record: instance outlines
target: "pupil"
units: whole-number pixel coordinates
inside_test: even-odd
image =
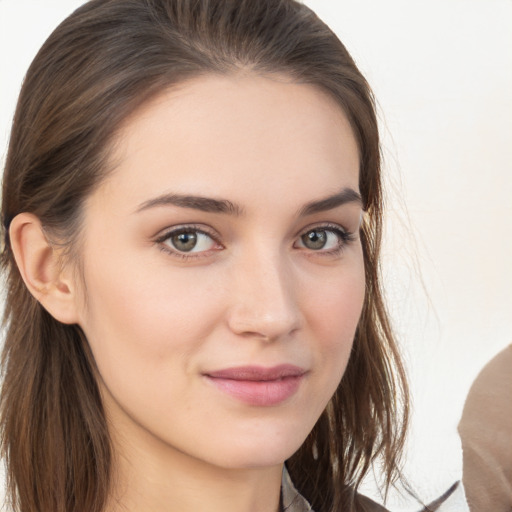
[[[185,233],[181,233],[172,237],[172,243],[178,250],[187,252],[192,250],[195,246],[197,242],[197,234],[190,232]]]
[[[315,230],[307,233],[302,237],[303,242],[305,246],[311,249],[322,249],[325,245],[327,241],[327,235],[325,231],[319,230]]]

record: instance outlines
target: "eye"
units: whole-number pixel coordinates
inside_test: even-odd
[[[322,226],[312,229],[311,229],[302,234],[297,242],[297,247],[308,249],[314,251],[320,251],[329,253],[333,253],[342,249],[349,242],[353,239],[353,235],[345,231],[340,227],[326,226]]]
[[[161,237],[157,242],[162,244],[172,251],[180,253],[199,253],[206,252],[218,246],[217,242],[208,234],[198,229],[190,227],[185,227],[169,231]]]

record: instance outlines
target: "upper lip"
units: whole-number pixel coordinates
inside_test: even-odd
[[[245,366],[235,367],[213,371],[206,372],[205,375],[212,378],[249,381],[272,381],[290,377],[299,377],[305,374],[306,370],[297,366],[289,364],[283,364],[272,367],[254,366]]]

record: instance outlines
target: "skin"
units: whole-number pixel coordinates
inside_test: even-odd
[[[358,196],[358,148],[345,114],[331,98],[313,86],[293,83],[284,76],[231,75],[199,78],[165,92],[135,113],[121,129],[112,154],[113,170],[85,203],[82,239],[82,277],[64,289],[80,289],[64,320],[77,322],[85,332],[97,364],[101,389],[116,454],[114,488],[107,511],[236,511],[265,512],[278,510],[282,463],[299,448],[331,398],[345,370],[364,299],[364,263],[358,232],[362,213]],[[266,368],[289,363],[305,370],[295,393],[274,405],[251,405],[218,389],[206,375],[221,369],[250,365]],[[190,195],[229,201],[228,211],[204,211],[193,204],[169,204],[169,195]],[[191,252],[179,251],[168,232],[183,227],[200,238]],[[308,205],[342,193],[351,200],[306,211]],[[326,246],[312,248],[304,234],[326,236]],[[25,221],[27,234],[37,228]]]

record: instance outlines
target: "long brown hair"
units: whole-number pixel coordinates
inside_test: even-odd
[[[92,0],[78,9],[54,31],[35,58],[24,81],[13,124],[3,183],[2,225],[5,243],[2,258],[7,290],[4,320],[6,331],[2,362],[4,379],[1,401],[2,449],[7,462],[8,488],[12,509],[22,512],[102,512],[109,492],[112,456],[107,425],[96,381],[94,361],[79,326],[62,324],[49,315],[26,289],[12,255],[8,234],[10,222],[20,211],[36,214],[47,232],[66,242],[69,258],[79,259],[78,241],[83,203],[105,176],[109,149],[122,121],[154,95],[189,78],[211,73],[229,74],[242,69],[258,73],[285,73],[297,82],[312,84],[328,92],[346,113],[356,137],[360,153],[360,188],[366,213],[361,232],[366,272],[366,298],[348,367],[336,393],[302,447],[286,462],[295,484],[318,512],[361,510],[355,490],[375,460],[380,458],[387,486],[399,475],[399,460],[404,441],[408,410],[406,381],[383,302],[379,278],[379,249],[381,240],[382,204],[379,137],[372,92],[343,45],[329,28],[308,8],[293,0]]]

